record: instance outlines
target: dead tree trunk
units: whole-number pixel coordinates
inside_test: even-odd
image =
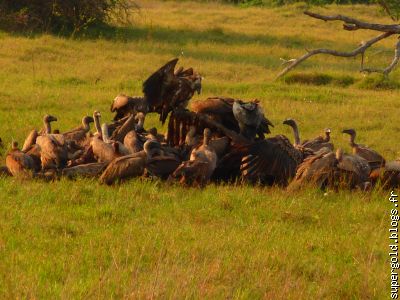
[[[366,68],[364,66],[364,55],[366,50],[374,44],[394,34],[400,34],[400,25],[398,24],[389,25],[369,23],[365,22],[349,17],[342,15],[338,15],[326,16],[306,11],[303,13],[311,17],[325,21],[340,21],[344,22],[343,29],[349,31],[353,31],[361,29],[372,30],[382,32],[381,34],[372,39],[362,43],[359,47],[349,52],[344,52],[328,49],[321,48],[323,49],[306,50],[307,53],[296,59],[291,59],[284,62],[284,64],[289,64],[278,74],[277,78],[281,77],[312,56],[319,54],[327,54],[342,57],[354,57],[361,54],[361,65],[360,72],[369,73],[376,72],[381,73],[386,77],[397,65],[400,59],[400,39],[396,44],[394,53],[394,57],[390,65],[385,68],[380,69]]]

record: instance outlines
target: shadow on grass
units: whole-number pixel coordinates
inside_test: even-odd
[[[195,43],[205,42],[229,45],[237,45],[258,44],[266,46],[278,45],[287,48],[304,48],[310,45],[310,40],[299,37],[276,36],[267,34],[259,35],[251,35],[233,32],[228,32],[219,27],[214,27],[210,29],[202,31],[191,29],[162,27],[158,26],[119,27],[116,27],[105,24],[100,24],[87,29],[84,31],[76,33],[72,38],[82,40],[90,40],[103,39],[122,42],[138,41],[143,40],[177,44]],[[20,33],[13,32],[9,34],[18,36],[22,36],[30,38],[39,37],[43,33],[28,32],[30,33]],[[49,33],[55,36],[66,38],[72,37],[72,31],[63,31],[56,33]]]

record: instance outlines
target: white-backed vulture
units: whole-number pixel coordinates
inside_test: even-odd
[[[352,189],[357,188],[364,190],[368,189],[371,185],[369,177],[371,169],[367,161],[363,158],[357,155],[345,154],[342,149],[338,148],[336,152],[336,158],[338,162],[337,166],[339,171],[335,179],[338,183],[339,187],[343,187]]]
[[[67,178],[84,177],[95,177],[101,174],[101,173],[105,168],[107,165],[107,163],[90,163],[86,164],[83,164],[63,169],[62,172],[62,176],[69,177]]]
[[[211,131],[207,127],[204,131],[203,144],[200,146],[192,150],[189,161],[183,162],[175,171],[172,175],[172,177],[178,179],[182,183],[188,185],[193,185],[203,187],[210,179],[216,167],[218,158],[216,153],[214,149],[209,145],[211,136]]]
[[[21,151],[26,152],[30,150],[32,146],[36,144],[36,140],[39,135],[37,131],[37,130],[33,129],[25,140],[22,148]]]
[[[130,154],[129,150],[125,147],[125,145],[118,140],[116,140],[110,139],[109,135],[108,134],[108,126],[105,122],[103,125],[102,123],[102,137],[104,142],[110,144],[117,144],[118,146],[118,153],[122,156]],[[123,138],[124,138],[126,134],[124,134],[122,140],[123,142]]]
[[[137,97],[139,96],[133,97],[128,96],[121,94],[114,99],[112,104],[110,110],[115,113],[114,120],[115,121],[119,120],[130,115],[137,115],[139,112],[145,114],[149,111],[149,108],[147,102],[144,97]]]
[[[6,159],[6,165],[10,173],[15,177],[28,178],[32,178],[35,170],[35,165],[33,160],[30,156],[19,150],[17,141],[13,141],[11,151],[7,154]]]
[[[308,157],[298,166],[295,177],[288,187],[289,190],[296,190],[302,187],[307,186],[313,186],[318,188],[323,189],[334,186],[334,180],[338,162],[335,153],[328,148],[322,148],[316,153]]]
[[[383,166],[385,165],[385,161],[384,157],[374,150],[364,145],[362,145],[355,143],[356,133],[357,132],[353,129],[346,129],[341,132],[350,135],[350,146],[352,147],[352,151],[354,155],[357,155],[363,158],[367,161],[371,168],[372,169],[378,168]]]
[[[332,143],[328,142],[330,141],[330,129],[325,129],[325,137],[319,136],[311,140],[306,140],[302,142],[301,143],[300,135],[297,123],[294,119],[287,119],[282,123],[289,126],[292,128],[294,136],[294,146],[298,148],[306,148],[316,152],[323,148],[327,148],[333,151],[334,147]]]
[[[61,142],[60,135],[50,134],[46,134],[48,135],[38,136],[36,140],[36,144],[40,147],[40,154],[42,170],[51,169],[60,169],[64,168],[67,164],[68,158],[68,153],[67,149],[66,144]]]
[[[128,150],[131,154],[138,152],[142,150],[143,150],[143,143],[138,136],[135,130],[132,130],[125,135],[123,143],[124,145]]]
[[[102,174],[100,178],[100,182],[105,184],[110,185],[117,181],[117,180],[130,178],[139,176],[143,175],[147,160],[160,153],[160,146],[158,142],[152,141],[147,141],[144,145],[144,150],[136,153],[119,157],[113,160],[107,167]]]
[[[379,181],[382,188],[398,188],[400,185],[400,160],[395,160],[397,161],[393,161],[387,162],[386,161],[385,166],[378,168],[374,169],[370,174],[370,176],[369,176],[371,180],[373,185],[376,185]]]
[[[63,133],[63,135],[66,141],[72,141],[78,145],[82,145],[82,147],[85,140],[86,140],[87,134],[90,130],[90,123],[94,123],[94,118],[93,118],[89,116],[84,116],[82,119],[82,125],[74,129],[67,132]]]

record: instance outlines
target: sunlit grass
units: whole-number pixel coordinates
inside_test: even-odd
[[[309,190],[291,194],[281,189],[244,186],[208,186],[205,190],[187,189],[158,182],[132,180],[116,187],[101,187],[96,180],[61,181],[52,183],[24,182],[12,179],[0,179],[0,298],[137,298],[338,299],[379,299],[387,296],[387,215],[386,192],[368,194],[343,192],[338,194]],[[98,39],[93,32],[75,39],[45,35],[27,37],[0,33],[0,135],[7,145],[13,137],[21,143],[31,128],[40,128],[42,115],[49,113],[59,117],[55,127],[64,130],[77,126],[82,116],[100,109],[104,121],[112,120],[109,109],[112,99],[119,93],[141,95],[141,82],[154,70],[173,57],[180,56],[180,65],[192,66],[204,76],[203,94],[193,99],[201,99],[215,95],[261,100],[266,114],[275,125],[273,134],[285,134],[292,138],[290,129],[280,123],[288,116],[298,120],[302,137],[309,138],[321,134],[324,128],[331,127],[334,144],[349,150],[347,138],[340,133],[344,127],[354,127],[358,132],[358,140],[378,150],[390,160],[399,157],[398,101],[400,94],[397,89],[370,89],[379,79],[364,78],[359,72],[359,60],[322,56],[312,58],[284,80],[273,81],[282,66],[279,58],[292,58],[304,53],[305,48],[326,47],[348,50],[372,35],[368,31],[344,32],[340,23],[325,23],[303,16],[301,5],[284,8],[238,8],[228,5],[207,3],[142,1],[142,11],[134,17],[133,28],[106,29]],[[329,6],[318,11],[339,12],[375,22],[389,23],[373,6]],[[387,39],[368,53],[367,64],[382,67],[391,61],[395,39]],[[146,127],[159,126],[157,115],[146,119]],[[399,71],[392,73],[392,82],[399,82]]]

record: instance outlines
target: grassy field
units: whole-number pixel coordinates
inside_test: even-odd
[[[386,191],[363,194],[355,192],[327,193],[309,190],[291,194],[281,189],[240,186],[209,186],[203,190],[187,189],[158,182],[132,180],[120,186],[106,187],[90,180],[62,181],[52,183],[30,182],[2,178],[0,182],[0,298],[58,299],[125,298],[333,299],[383,299],[389,296],[388,232],[390,207]],[[340,133],[344,127],[355,127],[359,133],[358,140],[380,151],[390,160],[400,157],[399,139],[398,104],[400,93],[398,89],[370,89],[377,77],[365,77],[358,73],[359,60],[322,56],[312,58],[282,81],[273,81],[281,68],[279,57],[292,58],[303,54],[305,48],[326,47],[349,50],[374,34],[365,31],[344,32],[340,23],[326,23],[303,16],[301,6],[282,8],[239,8],[214,4],[142,1],[142,10],[134,16],[132,27],[87,34],[76,39],[46,35],[26,37],[0,32],[0,135],[6,144],[0,153],[4,156],[12,137],[22,142],[31,128],[40,128],[43,114],[50,113],[59,118],[55,127],[64,130],[77,126],[82,116],[100,109],[104,122],[111,119],[109,107],[113,98],[121,92],[131,95],[141,95],[141,82],[154,70],[173,57],[180,56],[182,65],[195,67],[204,77],[203,94],[193,99],[201,99],[215,95],[261,100],[266,114],[275,125],[273,134],[282,133],[292,137],[291,132],[281,122],[291,116],[299,121],[302,138],[310,138],[320,134],[325,127],[332,127],[334,145],[350,150],[345,136]],[[329,6],[318,11],[342,13],[377,22],[390,22],[372,6]],[[381,42],[368,53],[367,61],[370,66],[384,66],[391,61],[395,37]],[[146,120],[146,127],[159,126],[155,116]],[[400,71],[392,73],[392,86],[399,84]]]

